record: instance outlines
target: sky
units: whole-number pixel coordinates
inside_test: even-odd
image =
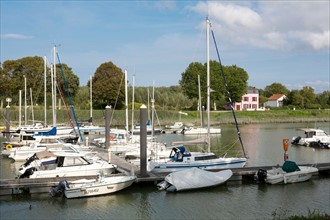
[[[34,1],[0,0],[1,23],[0,62],[14,60],[29,56],[47,56],[48,64],[53,63],[52,49],[56,46],[61,62],[67,64],[80,79],[80,85],[86,85],[90,77],[102,63],[110,61],[123,70],[127,70],[129,83],[132,84],[134,75],[135,86],[168,86],[179,85],[180,76],[192,62],[206,63],[206,36],[205,21],[207,16],[210,20],[220,54],[222,65],[236,65],[246,70],[249,76],[248,85],[262,89],[275,82],[283,84],[290,90],[301,89],[305,86],[312,86],[317,94],[330,88],[330,30],[330,1],[307,0],[299,1],[192,1],[187,0],[169,1],[110,0],[94,1]],[[212,38],[210,46],[212,60],[218,60]]]

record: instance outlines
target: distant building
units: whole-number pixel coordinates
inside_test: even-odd
[[[246,94],[243,95],[242,98],[241,102],[237,102],[232,105],[234,105],[234,109],[238,111],[244,110],[246,111],[265,110],[264,108],[259,108],[259,90],[254,87],[249,87],[247,90]],[[229,110],[230,108],[230,104],[225,105],[225,109]]]
[[[283,94],[273,94],[272,96],[268,98],[268,101],[264,103],[264,106],[275,107],[281,107],[283,106],[283,102],[287,97]]]

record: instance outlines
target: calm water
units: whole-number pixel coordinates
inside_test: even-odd
[[[330,213],[330,177],[328,175],[314,178],[308,182],[285,185],[259,185],[251,180],[244,180],[243,184],[232,182],[214,188],[176,193],[159,192],[154,185],[136,185],[112,195],[77,199],[53,198],[46,194],[0,196],[0,219],[7,219],[271,219],[274,212],[283,217],[295,214],[307,214],[309,210],[318,210],[322,213]],[[310,127],[316,127],[315,124],[281,124],[245,125],[240,127],[242,136],[249,159],[248,166],[283,164],[283,156],[282,139],[299,135],[295,128]],[[323,150],[306,147],[290,146],[288,151],[290,159],[300,163],[330,162],[330,150]],[[241,149],[239,143],[231,141],[236,137],[235,126],[222,126],[222,135],[212,138],[212,151],[221,154],[228,146],[232,155]],[[17,166],[8,159],[0,158],[0,178],[6,178],[13,176]],[[174,134],[160,135],[158,140],[169,143],[176,140],[194,139],[192,137]],[[316,126],[329,132],[329,123],[318,123]]]

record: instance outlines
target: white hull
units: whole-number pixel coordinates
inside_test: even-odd
[[[75,152],[65,152],[40,152],[36,154],[36,158],[33,159],[30,163],[26,162],[19,170],[20,178],[47,178],[60,177],[91,176],[95,176],[101,173],[106,174],[110,174],[114,172],[117,166],[113,164],[110,164],[106,161],[97,159],[87,158],[86,155],[87,154]],[[33,170],[30,172],[31,168]]]
[[[309,180],[312,176],[313,174],[318,172],[318,169],[314,167],[303,166],[299,166],[300,170],[301,171],[296,171],[287,173],[280,168],[274,168],[271,170],[267,171],[267,177],[265,181],[270,184],[282,184],[302,182]]]
[[[224,169],[239,168],[244,167],[246,163],[246,158],[218,158],[216,159],[200,161],[196,161],[188,163],[180,162],[150,162],[149,166],[149,170],[153,173],[162,173],[180,171],[192,168],[198,168],[208,170],[215,170]]]
[[[101,182],[97,182],[84,184],[78,184],[80,183],[75,184],[74,182],[69,185],[69,188],[65,189],[64,193],[66,198],[73,198],[84,197],[95,196],[113,193],[119,191],[128,187],[132,185],[136,178],[135,176],[115,176],[113,177],[105,177]]]
[[[182,133],[186,135],[195,135],[208,134],[208,129],[206,128],[186,128],[182,130]],[[221,134],[221,129],[219,128],[210,128],[210,134]]]

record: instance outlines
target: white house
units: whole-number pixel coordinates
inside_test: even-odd
[[[264,106],[275,107],[282,107],[283,105],[283,100],[287,98],[284,94],[273,94],[272,96],[268,98],[268,101],[264,103]]]

